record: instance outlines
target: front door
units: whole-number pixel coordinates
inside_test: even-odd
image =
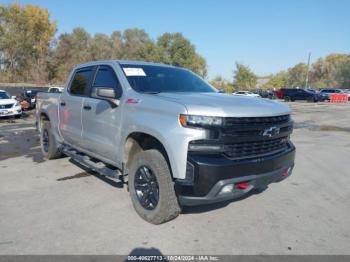
[[[98,152],[98,154],[112,161],[117,162],[117,148],[121,130],[121,108],[106,100],[97,97],[97,88],[114,88],[116,95],[116,99],[120,99],[122,93],[122,89],[114,70],[109,66],[99,66],[97,69],[96,75],[91,89],[89,97],[86,97],[83,102],[82,119],[84,146],[89,152]]]

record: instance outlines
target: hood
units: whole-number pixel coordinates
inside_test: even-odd
[[[248,117],[271,116],[281,115],[290,113],[289,107],[285,104],[266,99],[244,96],[237,96],[220,93],[159,93],[157,97],[171,101],[175,101],[182,104],[186,107],[188,114],[212,116],[231,117]]]
[[[0,105],[14,104],[18,101],[17,100],[13,99],[0,99]]]

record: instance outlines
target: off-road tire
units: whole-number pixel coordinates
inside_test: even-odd
[[[139,216],[148,222],[154,224],[160,224],[176,218],[181,211],[175,191],[174,186],[168,164],[162,153],[155,149],[149,149],[151,150],[142,151],[136,154],[131,163],[128,182],[130,196],[134,207]],[[151,169],[157,180],[159,188],[159,199],[155,208],[151,210],[144,208],[141,204],[136,194],[135,185],[134,183],[137,170],[142,166],[146,166]]]
[[[40,140],[41,150],[43,155],[45,159],[56,159],[62,157],[63,155],[60,147],[56,140],[54,135],[53,135],[51,126],[49,121],[43,121],[42,124],[40,135]],[[48,146],[47,150],[44,149],[43,142],[43,137],[45,132],[47,132],[48,138]]]

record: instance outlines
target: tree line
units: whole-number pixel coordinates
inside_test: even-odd
[[[0,5],[0,82],[63,83],[74,65],[93,60],[127,59],[159,62],[187,68],[204,77],[207,77],[207,64],[205,59],[198,54],[194,45],[180,33],[165,33],[154,40],[142,29],[128,29],[124,31],[115,31],[110,35],[97,33],[93,36],[82,28],[74,28],[71,33],[62,33],[56,38],[54,37],[57,31],[57,23],[50,21],[49,11],[38,6],[28,5],[11,4],[9,5]]]
[[[300,63],[284,71],[277,72],[277,73],[262,77],[260,77],[253,72],[250,67],[241,63],[236,63],[236,67],[233,76],[233,82],[225,80],[223,77],[219,76],[210,81],[212,85],[223,91],[230,93],[236,90],[249,90],[256,89],[259,81],[259,79],[267,79],[267,82],[259,86],[259,88],[270,89],[287,88],[285,87],[294,88],[298,87],[301,88],[350,88],[350,54],[330,54],[324,58],[320,58],[308,68],[307,64],[304,63]]]
[[[128,29],[124,31],[115,31],[108,35],[100,33],[92,35],[82,28],[74,28],[71,33],[63,33],[56,37],[57,27],[56,22],[50,20],[49,10],[33,5],[20,5],[16,3],[7,5],[0,4],[0,82],[26,82],[47,84],[52,83],[63,84],[71,69],[77,64],[93,60],[124,59],[139,60],[157,62],[188,68],[203,77],[207,77],[207,62],[196,50],[194,45],[180,33],[164,33],[154,40],[142,29]],[[262,78],[269,80],[261,86],[262,88],[305,87],[306,77],[308,73],[309,86],[316,88],[331,87],[350,88],[350,54],[331,54],[319,59],[309,67],[304,63],[300,63],[286,70]],[[227,80],[219,75],[210,81],[215,87],[230,93],[238,89],[255,89],[261,78],[253,72],[249,66],[241,63],[236,63],[232,79]]]

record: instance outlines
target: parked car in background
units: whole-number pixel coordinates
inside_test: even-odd
[[[27,109],[34,109],[36,106],[36,96],[39,92],[43,92],[45,90],[33,89],[28,89],[30,90],[25,90],[21,95],[21,97],[22,99],[27,101],[29,105],[29,108]]]
[[[318,93],[314,91],[311,91],[307,89],[296,89],[292,88],[290,89],[282,89],[283,95],[283,99],[286,101],[307,100],[306,101],[310,102],[314,102],[325,101],[326,100],[328,96],[323,95],[325,94]]]
[[[274,97],[274,92],[270,90],[265,90],[259,89],[258,91],[257,89],[257,94],[261,96],[262,98],[266,98],[273,99]]]
[[[48,93],[62,93],[64,89],[63,87],[53,86],[55,87],[51,87],[48,89]]]
[[[331,88],[327,88],[329,89],[321,89],[320,92],[322,94],[326,96],[327,96],[327,100],[331,100],[330,99],[329,95],[332,94],[347,94],[348,96],[348,100],[350,100],[350,94],[345,91],[346,90]]]
[[[346,90],[348,89],[344,90],[344,92],[348,94],[348,101],[350,101],[350,90]]]
[[[252,92],[248,91],[238,91],[232,94],[235,95],[242,96],[255,97],[262,97],[258,94],[256,94]]]
[[[22,113],[22,110],[20,105],[18,101],[12,98],[11,97],[6,91],[2,90],[0,90],[0,117],[11,116],[13,116],[17,118],[21,117]]]

